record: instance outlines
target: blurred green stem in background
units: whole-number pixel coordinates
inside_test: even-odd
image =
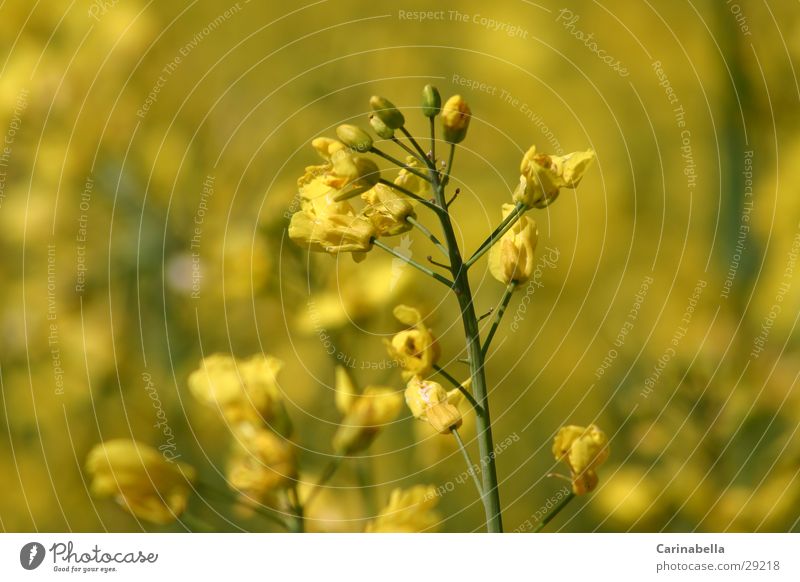
[[[554,518],[558,515],[558,513],[566,507],[576,495],[571,490],[553,509],[549,514],[545,516],[542,520],[533,530],[534,533],[539,532]]]

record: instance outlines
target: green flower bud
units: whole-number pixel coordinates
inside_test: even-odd
[[[442,110],[443,136],[446,141],[453,144],[459,143],[465,138],[471,117],[471,111],[465,100],[459,95],[453,95],[445,104]]]
[[[422,112],[427,117],[435,117],[441,111],[441,97],[437,88],[430,84],[428,84],[423,89]]]
[[[395,129],[399,129],[404,125],[405,121],[403,114],[386,98],[378,96],[372,96],[370,99],[370,105],[375,113],[388,128]]]
[[[359,152],[365,152],[371,149],[373,142],[369,134],[357,126],[349,124],[344,124],[337,127],[336,131],[337,135],[342,142],[349,147]]]
[[[373,114],[368,118],[373,129],[378,136],[384,139],[391,139],[394,135],[394,130],[386,125],[377,115]]]

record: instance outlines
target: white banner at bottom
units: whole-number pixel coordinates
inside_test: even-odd
[[[433,581],[507,580],[510,573],[522,580],[559,580],[563,581],[609,579],[617,581],[676,580],[800,580],[800,536],[796,534],[549,534],[521,535],[439,534],[412,535],[396,534],[81,534],[0,534],[0,580],[102,580],[107,581],[176,580],[178,575],[199,574],[204,581],[224,577],[228,580],[324,580],[328,582],[374,580],[385,582],[416,580]]]

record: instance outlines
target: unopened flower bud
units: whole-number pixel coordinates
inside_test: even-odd
[[[398,129],[404,125],[405,121],[403,114],[386,98],[378,96],[372,96],[370,99],[370,105],[374,112],[383,122],[386,126],[392,129]]]
[[[337,127],[336,131],[337,135],[342,142],[349,147],[359,152],[365,152],[371,149],[373,142],[369,134],[357,126],[350,124],[344,124]]]
[[[461,142],[466,135],[471,117],[471,111],[465,100],[459,95],[455,95],[449,98],[442,109],[442,113],[443,133],[445,141],[454,144]]]
[[[376,114],[371,114],[369,118],[370,125],[378,136],[384,139],[390,139],[394,137],[394,130],[386,125]]]
[[[430,84],[427,84],[423,89],[422,111],[425,116],[431,118],[437,116],[441,109],[441,97],[437,88]]]

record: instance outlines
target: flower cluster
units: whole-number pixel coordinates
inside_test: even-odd
[[[219,411],[231,430],[231,450],[226,468],[226,476],[230,486],[249,503],[264,502],[272,492],[294,487],[297,477],[295,448],[291,441],[292,425],[286,412],[277,376],[284,364],[272,356],[258,354],[241,361],[220,353],[206,357],[188,379],[189,391],[202,403]]]

